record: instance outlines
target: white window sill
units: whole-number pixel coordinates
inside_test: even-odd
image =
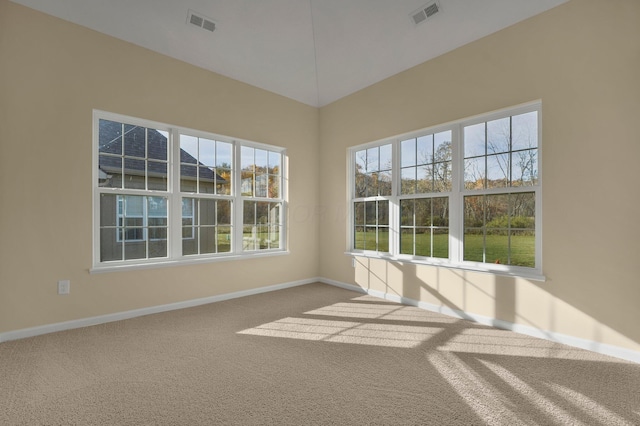
[[[213,256],[185,257],[177,259],[166,258],[152,259],[141,261],[139,260],[106,262],[96,265],[89,269],[89,274],[107,273],[112,272],[159,268],[190,265],[202,264],[226,261],[241,260],[245,260],[268,257],[288,255],[291,253],[286,250],[265,250],[240,254],[224,254]]]
[[[511,267],[504,265],[498,265],[468,262],[457,264],[453,263],[446,259],[417,259],[409,257],[397,256],[372,252],[347,251],[345,254],[353,257],[360,257],[385,260],[400,263],[423,265],[453,269],[519,278],[535,281],[543,282],[547,281],[546,277],[537,270],[532,268],[515,267]]]

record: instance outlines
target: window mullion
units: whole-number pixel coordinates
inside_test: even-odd
[[[463,244],[464,212],[463,198],[464,174],[464,163],[463,134],[461,125],[457,125],[452,127],[452,191],[449,200],[449,258],[454,263],[459,263],[462,259]]]
[[[231,251],[236,254],[241,254],[243,250],[243,206],[245,198],[241,195],[242,174],[240,153],[242,146],[239,142],[235,141],[232,153],[234,166],[232,172],[233,177],[232,182],[232,194],[235,198],[232,207],[233,214],[232,223],[232,247]]]
[[[182,194],[180,190],[180,134],[178,130],[172,129],[169,134],[169,145],[171,148],[169,155],[169,160],[170,168],[168,184],[169,197],[168,220],[169,225],[168,240],[168,252],[171,258],[178,258],[182,256]]]

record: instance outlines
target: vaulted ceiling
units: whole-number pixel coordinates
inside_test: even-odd
[[[189,63],[313,106],[322,106],[428,60],[561,4],[568,0],[182,0],[11,0],[18,3]],[[412,15],[437,1],[438,12],[417,25]],[[189,23],[189,11],[214,23],[215,31],[208,31]]]

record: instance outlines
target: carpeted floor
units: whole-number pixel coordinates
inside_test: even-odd
[[[358,425],[362,424],[471,425],[640,425],[640,365],[633,363],[404,306],[323,284],[312,284],[280,291],[0,344],[0,425],[206,425],[225,424]]]

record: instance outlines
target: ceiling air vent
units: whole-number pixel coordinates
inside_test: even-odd
[[[208,18],[203,15],[193,11],[189,10],[188,12],[187,23],[194,26],[207,30],[211,32],[215,31],[216,25],[214,21]]]
[[[440,5],[438,1],[430,2],[418,10],[411,14],[414,24],[419,24],[430,18],[436,14],[441,10]]]

